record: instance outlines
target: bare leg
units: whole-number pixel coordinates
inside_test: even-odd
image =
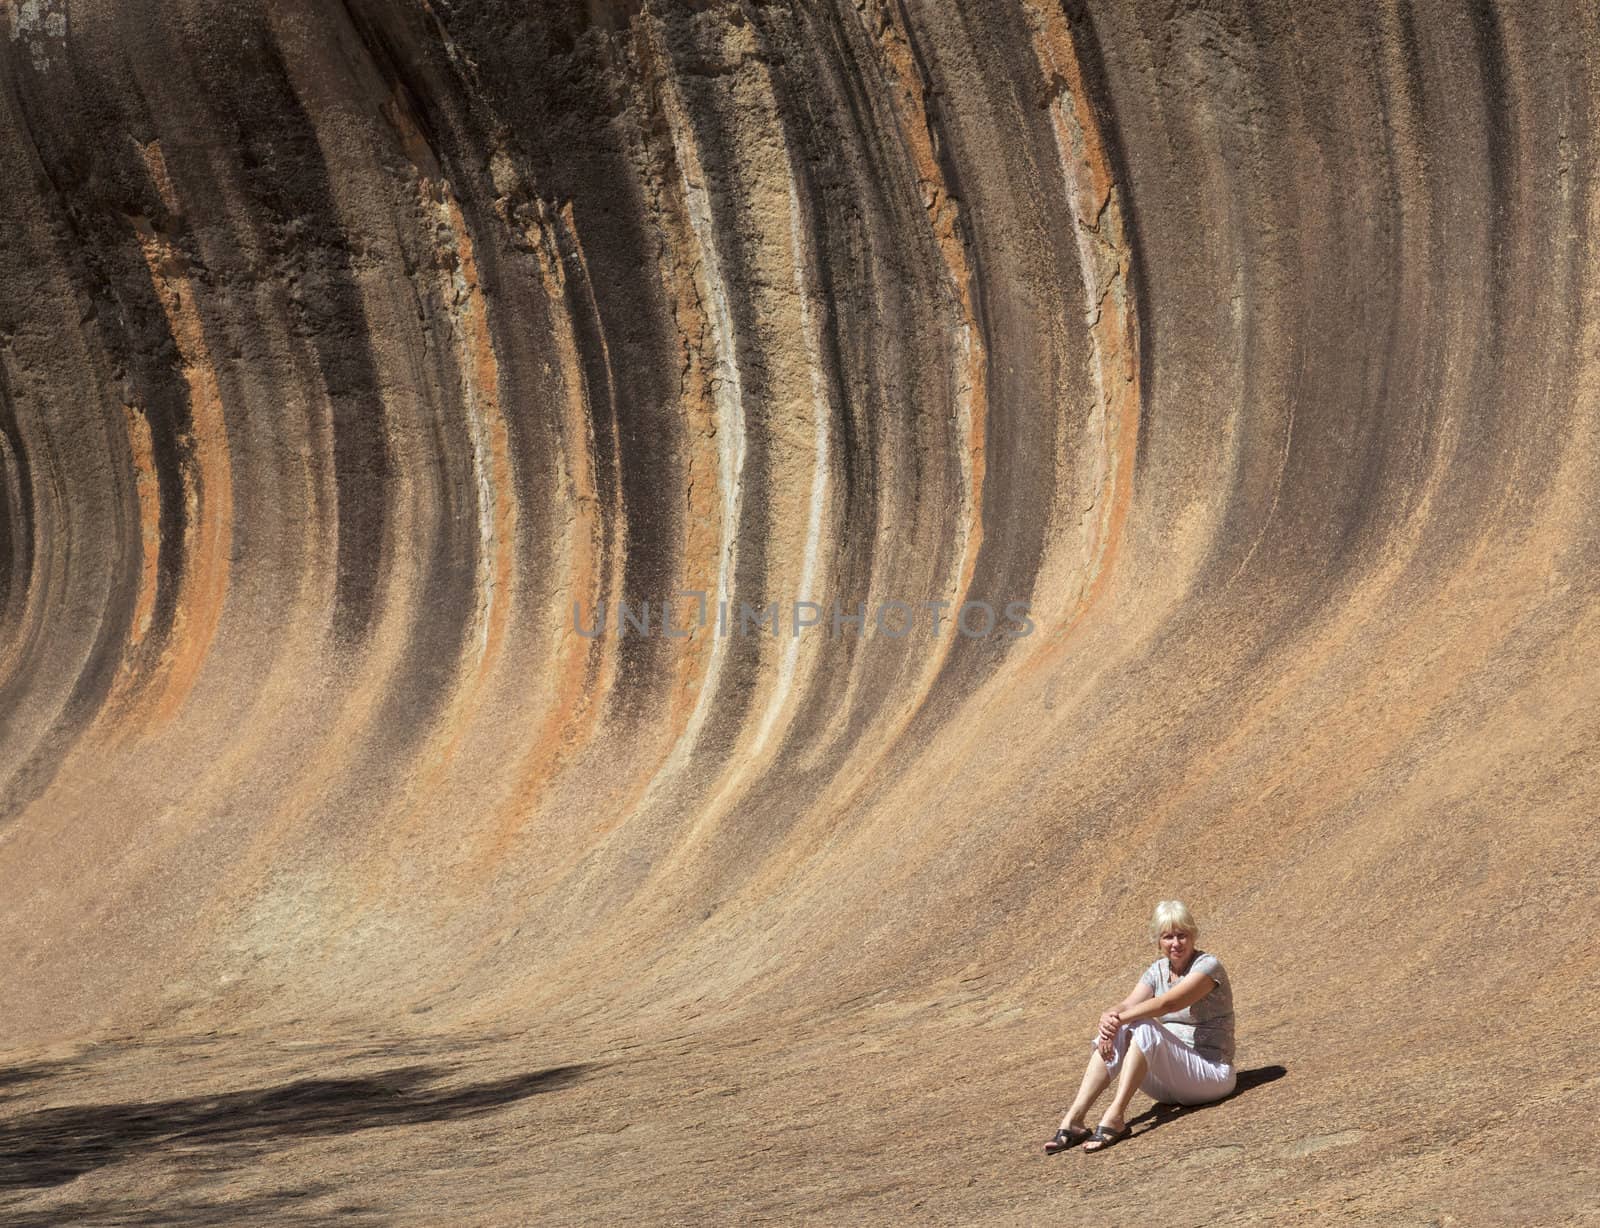
[[[1130,1039],[1123,1057],[1120,1080],[1116,1091],[1100,1123],[1108,1129],[1121,1129],[1125,1122],[1127,1110],[1134,1094],[1139,1088],[1148,1069],[1148,1061],[1142,1049]]]
[[[1110,1076],[1105,1062],[1097,1052],[1092,1052],[1078,1094],[1062,1121],[1061,1128],[1074,1130],[1084,1127],[1087,1111],[1110,1084]]]

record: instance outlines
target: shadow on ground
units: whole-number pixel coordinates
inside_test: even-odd
[[[1127,1123],[1132,1131],[1132,1136],[1144,1135],[1164,1124],[1190,1114],[1217,1107],[1252,1089],[1275,1081],[1287,1075],[1287,1068],[1281,1065],[1268,1065],[1238,1072],[1235,1089],[1224,1098],[1204,1104],[1186,1106],[1155,1103],[1143,1113],[1129,1119]]]
[[[577,1064],[530,1072],[499,1080],[440,1087],[427,1087],[451,1071],[443,1067],[409,1066],[362,1077],[301,1080],[273,1087],[155,1102],[68,1106],[41,1109],[0,1124],[0,1192],[61,1185],[97,1167],[168,1151],[190,1157],[207,1150],[254,1149],[299,1138],[460,1119],[487,1113],[535,1094],[554,1090],[587,1077],[593,1066]]]
[[[372,1206],[353,1200],[318,1208],[307,1208],[308,1200],[332,1196],[332,1186],[310,1186],[278,1190],[265,1194],[227,1200],[164,1200],[158,1205],[142,1205],[135,1201],[69,1202],[31,1210],[0,1198],[0,1222],[8,1228],[127,1228],[169,1228],[177,1223],[187,1228],[255,1228],[268,1223],[277,1228],[323,1228],[334,1216],[341,1225],[390,1225],[395,1221],[392,1208]]]
[[[13,1090],[24,1085],[51,1077],[63,1063],[41,1062],[0,1068],[0,1101],[15,1094]]]

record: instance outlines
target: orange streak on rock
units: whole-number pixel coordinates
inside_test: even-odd
[[[1043,74],[1053,87],[1052,119],[1062,160],[1087,296],[1098,431],[1094,461],[1092,518],[1084,527],[1081,554],[1074,569],[1082,588],[1062,620],[1041,639],[1042,659],[1052,659],[1066,634],[1105,590],[1131,503],[1133,471],[1141,408],[1138,375],[1139,329],[1131,290],[1132,252],[1124,229],[1119,195],[1068,24],[1059,6],[1027,0],[1032,38]]]
[[[175,215],[182,212],[176,191],[164,159],[164,154],[159,140],[152,140],[147,143],[136,143],[151,179],[166,208]]]
[[[474,395],[481,398],[489,439],[490,485],[495,493],[494,522],[494,544],[490,580],[492,591],[502,598],[492,604],[486,631],[486,658],[494,658],[503,642],[511,604],[517,510],[511,464],[509,436],[499,394],[499,378],[487,318],[487,306],[479,283],[472,242],[453,199],[450,204],[461,241],[463,272],[472,291],[466,315],[473,362]]]
[[[177,587],[173,634],[148,685],[140,711],[128,715],[130,727],[156,728],[167,723],[187,699],[202,668],[219,624],[228,582],[233,510],[231,469],[220,389],[183,254],[142,219],[134,221],[140,245],[182,362],[188,388],[191,425],[190,450],[181,467],[184,496],[184,560]]]
[[[568,527],[561,544],[564,561],[564,582],[555,585],[554,635],[557,647],[553,689],[519,768],[513,798],[496,823],[488,856],[496,860],[533,815],[543,791],[571,753],[592,734],[615,675],[616,653],[605,649],[606,640],[578,636],[569,621],[574,601],[585,607],[592,618],[603,600],[611,608],[620,592],[622,541],[619,485],[615,511],[618,536],[608,583],[606,573],[606,549],[598,489],[591,402],[568,312],[568,287],[556,231],[563,227],[577,249],[570,205],[559,216],[528,227],[549,309],[560,380],[565,393],[559,418]],[[587,684],[599,655],[598,678],[592,688]]]

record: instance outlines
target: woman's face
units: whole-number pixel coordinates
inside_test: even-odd
[[[1185,966],[1194,950],[1194,935],[1184,931],[1169,928],[1162,931],[1158,941],[1163,954],[1167,957],[1172,967],[1180,968]]]

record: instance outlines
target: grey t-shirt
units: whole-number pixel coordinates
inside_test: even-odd
[[[1216,982],[1209,993],[1185,1009],[1162,1016],[1159,1021],[1196,1050],[1199,1055],[1213,1061],[1231,1063],[1234,1055],[1234,1016],[1231,987],[1226,973],[1217,957],[1197,951],[1184,975],[1199,969]],[[1149,986],[1155,996],[1164,993],[1181,980],[1172,976],[1169,960],[1164,957],[1151,965],[1141,977],[1141,983]]]

